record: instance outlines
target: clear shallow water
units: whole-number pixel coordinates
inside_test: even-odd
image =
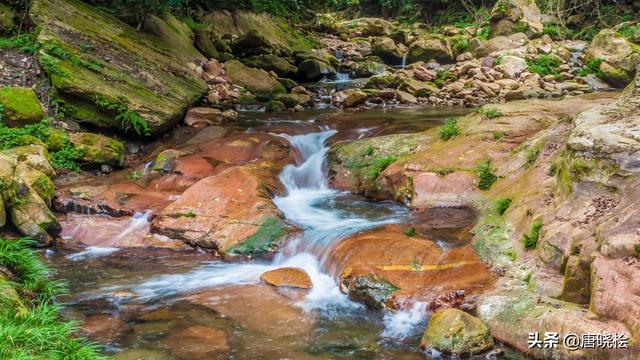
[[[109,345],[109,350],[124,359],[141,358],[140,351],[151,352],[150,358],[185,359],[280,359],[423,359],[426,355],[418,352],[418,342],[426,323],[426,304],[417,302],[404,311],[388,312],[372,311],[350,300],[340,291],[334,275],[326,267],[328,253],[342,239],[354,233],[387,224],[415,221],[405,207],[389,202],[374,202],[329,188],[324,164],[329,142],[339,133],[340,121],[314,119],[312,123],[288,120],[270,127],[268,131],[286,138],[299,153],[296,163],[286,166],[280,175],[286,194],[273,200],[287,219],[303,230],[297,237],[290,240],[271,262],[225,263],[204,252],[138,249],[88,248],[72,253],[47,253],[60,278],[70,281],[72,295],[68,300],[68,316],[94,324],[94,337]],[[265,271],[285,266],[300,267],[308,273],[314,286],[309,292],[289,289],[275,289],[260,283],[259,277]],[[139,214],[113,238],[126,237],[148,227],[149,215]],[[385,130],[386,116],[371,122],[371,127],[354,129],[365,135]],[[302,131],[280,132],[278,126],[293,123]],[[439,237],[446,245],[447,236]],[[462,221],[460,229],[469,224]],[[203,344],[211,345],[201,350]]]

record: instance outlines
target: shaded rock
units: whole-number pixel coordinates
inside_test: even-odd
[[[252,67],[259,68],[268,71],[272,71],[276,73],[280,77],[295,77],[297,74],[297,68],[291,64],[284,58],[273,55],[259,55],[244,60],[244,63]]]
[[[310,289],[312,286],[312,282],[308,275],[304,270],[297,268],[286,268],[280,268],[263,273],[260,278],[263,282],[276,287],[291,287],[305,289]]]
[[[430,319],[426,330],[419,345],[423,348],[432,348],[445,353],[459,355],[468,354],[472,355],[479,354],[493,348],[493,340],[488,327],[479,319],[470,315],[463,311],[452,308],[437,310]]]
[[[265,54],[270,54],[275,52],[273,45],[262,32],[256,29],[251,29],[234,41],[231,45],[234,55],[246,57],[247,56]]]
[[[378,37],[373,40],[371,44],[371,54],[380,57],[386,64],[393,65],[398,65],[402,63],[403,57],[404,55],[402,54],[400,49],[392,39],[387,37]]]
[[[202,28],[193,29],[195,37],[194,45],[206,58],[211,59],[217,59],[221,56],[218,51],[210,37],[208,29]]]
[[[299,76],[304,77],[304,79],[312,81],[314,80],[318,80],[324,77],[329,77],[334,76],[336,72],[335,68],[328,63],[317,59],[307,59],[302,62],[298,67]]]
[[[45,174],[37,170],[30,167],[24,163],[19,163],[15,169],[15,175],[24,180],[47,204],[50,204],[55,195],[55,186],[49,177]]]
[[[4,124],[11,127],[21,127],[28,124],[36,123],[44,118],[44,112],[40,103],[33,89],[29,88],[13,87],[0,88],[0,103],[3,108],[2,115]]]
[[[281,94],[276,97],[276,101],[277,100],[283,103],[285,107],[290,109],[294,108],[298,105],[305,106],[309,106],[313,104],[313,99],[310,95],[302,93],[291,93],[289,94]]]
[[[125,149],[123,144],[118,140],[102,135],[91,133],[73,133],[68,137],[73,146],[81,152],[80,160],[92,164],[107,164],[115,166],[123,166],[124,162]]]
[[[4,4],[0,4],[0,34],[9,34],[11,30],[13,30],[15,26],[14,17],[15,19],[15,13],[12,8]]]
[[[206,61],[193,45],[193,34],[186,25],[170,15],[161,18],[150,16],[145,21],[146,31],[139,31],[123,22],[82,2],[61,0],[37,0],[30,5],[30,17],[41,30],[38,34],[37,42],[41,47],[38,58],[60,99],[76,110],[66,115],[77,121],[89,123],[96,126],[113,128],[131,132],[131,123],[125,119],[135,118],[138,124],[143,120],[153,134],[162,133],[180,121],[190,104],[207,92],[206,83],[186,64]],[[82,51],[88,45],[101,51]],[[62,55],[54,49],[62,49]],[[110,44],[106,48],[100,44]]]
[[[449,41],[444,38],[429,34],[420,37],[412,42],[407,53],[407,62],[411,63],[419,61],[423,61],[427,62],[431,60],[435,60],[440,63],[445,63],[444,64],[453,62],[454,58],[453,52]]]
[[[225,71],[228,77],[236,84],[241,85],[260,97],[267,98],[286,91],[283,85],[265,71],[249,67],[236,60],[224,62]]]
[[[524,30],[528,38],[542,34],[543,28],[540,10],[534,1],[522,0],[499,0],[492,9],[490,23],[490,37],[503,36],[507,36]]]
[[[155,350],[140,348],[125,350],[114,355],[114,360],[173,360],[173,357],[168,353],[164,351],[160,350]]]
[[[117,338],[119,336],[127,330],[127,323],[119,316],[115,314],[94,314],[89,316],[82,322],[81,329],[82,333],[96,341],[99,341],[103,343],[113,343]]]

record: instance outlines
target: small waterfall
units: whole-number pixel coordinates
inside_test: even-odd
[[[407,58],[407,54],[404,54],[402,60],[401,65],[401,69],[405,69],[406,65]]]

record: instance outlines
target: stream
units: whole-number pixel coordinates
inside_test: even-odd
[[[440,354],[419,352],[418,344],[427,322],[427,305],[419,300],[397,311],[375,311],[350,300],[339,290],[338,276],[329,259],[330,252],[342,239],[359,232],[390,224],[411,224],[421,221],[405,207],[398,203],[372,201],[331,188],[327,178],[326,157],[331,141],[406,131],[415,131],[440,124],[450,113],[445,112],[425,114],[399,110],[386,114],[372,109],[371,113],[347,114],[349,121],[341,113],[322,121],[326,113],[294,114],[275,119],[264,114],[246,115],[243,125],[247,131],[264,131],[285,138],[296,151],[296,162],[285,166],[279,176],[286,192],[272,199],[286,219],[303,231],[291,237],[271,261],[225,262],[199,250],[180,251],[164,249],[122,249],[107,247],[47,250],[44,257],[56,271],[56,276],[69,282],[71,295],[65,298],[65,316],[85,321],[85,327],[93,329],[95,339],[108,344],[107,352],[117,354],[117,359],[408,359],[441,358]],[[312,290],[275,289],[260,282],[260,276],[263,272],[282,267],[296,267],[304,269],[313,283]],[[150,213],[142,212],[125,221],[113,222],[114,231],[97,231],[95,236],[109,235],[118,238],[150,233]],[[471,217],[450,229],[432,234],[441,248],[454,247],[448,240],[447,231],[458,232],[474,221]],[[434,209],[446,218],[451,209]],[[78,235],[72,231],[65,234],[70,237]]]

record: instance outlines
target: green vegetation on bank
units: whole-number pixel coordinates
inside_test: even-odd
[[[59,314],[61,308],[53,303],[53,298],[64,293],[65,289],[63,284],[48,278],[49,270],[40,260],[35,252],[28,247],[34,243],[29,240],[0,240],[0,266],[10,271],[16,278],[9,282],[0,274],[0,280],[4,296],[0,304],[0,354],[1,359],[23,360],[41,359],[54,360],[90,360],[107,359],[99,353],[98,346],[82,338],[76,336],[77,330],[75,323],[62,321]],[[16,294],[20,297],[11,299],[10,293]]]
[[[0,123],[0,150],[4,150],[20,146],[35,144],[41,144],[45,146],[49,153],[53,167],[59,169],[66,169],[74,171],[80,171],[78,161],[82,156],[82,152],[74,147],[65,133],[50,126],[50,119],[46,119],[38,123],[26,125],[20,128],[13,128],[5,126]]]
[[[490,159],[486,161],[479,164],[476,170],[477,176],[477,187],[481,190],[489,190],[492,186],[497,180],[497,176],[493,174],[493,170]]]
[[[457,124],[457,120],[452,118],[446,119],[444,125],[440,128],[439,133],[441,139],[446,141],[460,134],[460,130]]]
[[[525,249],[529,250],[536,249],[540,235],[541,230],[543,225],[543,220],[535,220],[532,224],[530,229],[528,233],[523,234],[522,242],[525,248]]]

